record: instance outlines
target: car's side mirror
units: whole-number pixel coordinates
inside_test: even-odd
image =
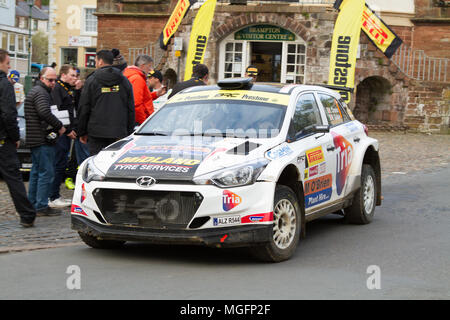
[[[318,133],[328,133],[330,130],[330,126],[328,125],[313,125],[305,127],[302,131],[296,133],[294,139],[295,140],[297,140],[307,135]]]

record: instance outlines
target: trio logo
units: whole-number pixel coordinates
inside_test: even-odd
[[[353,147],[350,142],[341,135],[332,132],[334,144],[337,150],[336,155],[336,182],[337,192],[339,196],[341,194],[345,186],[346,180],[350,167],[352,163],[353,153]]]
[[[225,211],[229,211],[236,207],[237,206],[242,203],[242,198],[236,194],[230,191],[224,189],[222,198],[223,202],[223,210]]]

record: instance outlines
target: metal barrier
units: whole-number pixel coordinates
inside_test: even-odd
[[[447,74],[450,74],[450,66],[449,59],[445,58],[438,58],[428,57],[423,50],[414,50],[403,43],[391,59],[398,68],[409,77],[416,80],[427,81],[446,82],[450,81]]]

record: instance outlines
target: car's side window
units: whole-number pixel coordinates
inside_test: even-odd
[[[322,122],[318,106],[313,93],[307,93],[300,96],[297,102],[296,107],[295,113],[293,119],[293,125],[296,132],[300,132],[307,127],[315,125],[322,125]]]
[[[341,111],[338,101],[333,97],[329,95],[321,93],[319,93],[319,97],[322,104],[325,110],[326,115],[329,123],[332,126],[338,125],[344,122],[349,120],[345,119],[344,118],[344,113],[346,118],[348,117],[345,113]]]

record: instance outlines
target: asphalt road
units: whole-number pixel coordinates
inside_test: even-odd
[[[227,299],[284,299],[450,299],[450,204],[449,195],[450,168],[403,175],[393,175],[383,181],[384,204],[377,208],[374,221],[365,227],[342,224],[342,218],[336,215],[323,218],[307,225],[307,237],[301,243],[294,257],[289,261],[277,264],[268,264],[255,261],[243,250],[226,250],[197,247],[172,247],[141,244],[130,244],[117,251],[103,251],[91,249],[83,245],[63,248],[4,254],[0,255],[0,299]],[[81,289],[68,290],[67,281],[73,274],[65,273],[71,264],[79,267]],[[378,266],[380,273],[380,289],[368,290],[367,281],[375,276],[369,266]]]

